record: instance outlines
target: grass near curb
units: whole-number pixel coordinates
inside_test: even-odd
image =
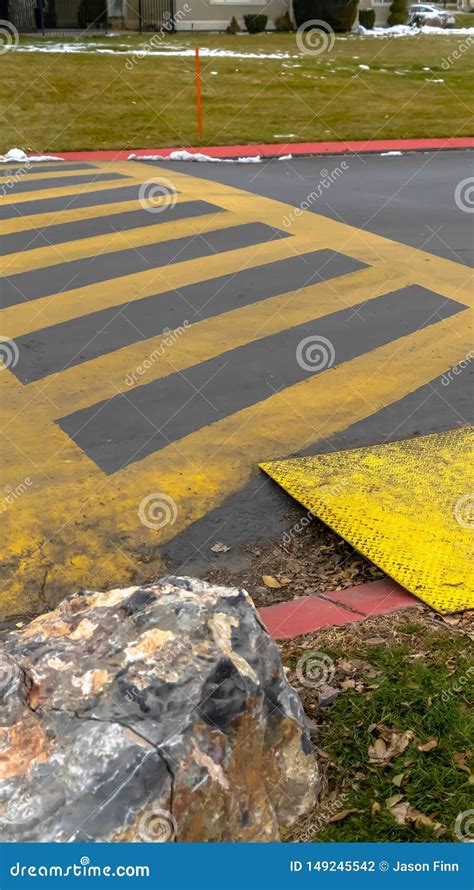
[[[444,61],[462,43],[462,37],[421,35],[415,37],[378,39],[352,36],[337,39],[332,50],[316,56],[302,54],[297,47],[294,34],[273,34],[238,37],[204,34],[191,38],[186,35],[169,36],[159,41],[160,48],[203,46],[246,53],[288,52],[290,58],[260,59],[217,57],[202,59],[204,132],[203,144],[234,144],[359,139],[473,135],[472,53],[465,52],[447,68]],[[5,53],[1,59],[2,135],[0,150],[15,146],[37,152],[98,149],[124,149],[197,144],[194,98],[194,61],[192,57],[132,57],[151,36],[101,39],[102,46],[110,49],[126,39],[131,56],[113,54]]]
[[[456,818],[472,808],[472,781],[468,760],[473,739],[472,696],[474,669],[471,636],[461,629],[466,619],[448,618],[450,625],[426,610],[408,615],[401,613],[319,633],[283,645],[283,659],[290,669],[289,678],[302,697],[306,711],[316,728],[315,743],[318,749],[323,774],[321,799],[313,813],[303,818],[283,839],[290,841],[458,841],[463,822],[461,817],[456,831]],[[320,662],[322,653],[334,661],[336,673],[330,684],[342,690],[334,704],[322,710],[316,706],[316,690],[303,686],[294,670],[299,658],[315,651]],[[369,754],[379,737],[388,738],[394,730],[395,752],[385,765],[372,762]]]

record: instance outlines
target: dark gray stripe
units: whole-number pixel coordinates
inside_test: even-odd
[[[23,384],[31,381],[159,334],[166,328],[172,329],[182,325],[184,319],[191,323],[218,315],[289,291],[298,289],[361,269],[364,264],[347,256],[325,249],[256,267],[230,275],[222,276],[119,306],[97,312],[40,330],[16,339],[21,359],[12,370]],[[318,298],[307,296],[315,303]]]
[[[76,176],[66,176],[55,178],[48,178],[37,180],[29,181],[22,179],[17,182],[12,190],[8,190],[8,194],[12,194],[16,195],[22,193],[40,191],[50,189],[76,185],[79,187],[85,183],[92,183],[104,181],[114,181],[129,178],[124,175],[117,173],[102,174],[90,173],[85,173],[84,175]]]
[[[158,243],[72,261],[3,278],[0,282],[1,301],[4,307],[111,279],[172,264],[287,237],[289,235],[262,223],[249,223],[207,233],[203,235],[193,235]]]
[[[140,185],[136,183],[119,189],[113,187],[95,192],[80,192],[80,183],[78,183],[78,193],[76,194],[23,202],[19,204],[0,205],[0,219],[4,220],[18,217],[23,218],[40,213],[58,212],[64,210],[77,209],[120,202],[138,198]]]
[[[333,346],[337,365],[465,309],[463,305],[418,286],[410,286],[371,300],[233,350],[179,373],[173,374],[63,418],[58,423],[103,471],[110,474],[203,427],[271,396],[277,391],[293,385],[309,377],[314,373],[298,364],[296,352],[299,343],[307,337],[327,338]],[[317,435],[317,404],[312,420]]]
[[[221,212],[222,208],[204,201],[196,200],[173,205],[165,206],[160,213],[149,212],[142,208],[126,212],[90,219],[44,227],[29,231],[4,235],[1,240],[0,247],[0,255],[6,255],[13,252],[18,252],[84,238],[127,230],[138,227],[144,227],[165,222],[172,222],[214,212]]]
[[[76,162],[78,163],[67,163],[63,162],[53,163],[39,163],[33,162],[28,166],[21,166],[6,168],[0,168],[0,175],[4,178],[17,175],[21,176],[39,172],[50,172],[63,171],[65,174],[73,170],[95,170],[94,166],[86,163]]]

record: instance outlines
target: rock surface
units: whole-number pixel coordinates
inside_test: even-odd
[[[314,805],[318,771],[297,693],[286,681],[277,647],[261,624],[249,595],[242,589],[216,587],[188,578],[169,577],[149,586],[98,592],[83,591],[64,600],[54,611],[41,616],[6,638],[0,652],[0,834],[3,841],[271,841],[279,838],[279,826],[288,825]]]

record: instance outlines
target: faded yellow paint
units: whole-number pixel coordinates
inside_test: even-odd
[[[0,555],[6,577],[0,605],[1,614],[40,608],[79,586],[105,587],[150,577],[161,570],[160,545],[220,504],[252,476],[259,461],[276,459],[298,451],[323,436],[329,436],[413,391],[461,360],[473,346],[468,312],[462,312],[289,388],[198,431],[108,477],[53,421],[65,414],[126,390],[125,377],[158,345],[156,337],[23,387],[9,371],[0,375],[0,401],[2,413],[0,488],[22,491],[0,506],[4,526]],[[152,366],[144,382],[176,369],[183,369],[241,344],[415,282],[464,303],[472,299],[467,268],[310,213],[303,213],[289,229],[292,237],[132,275],[5,309],[0,313],[0,330],[5,337],[15,337],[102,309],[279,259],[327,247],[369,263],[373,267],[299,291],[272,298],[195,324],[160,360],[160,370]],[[229,211],[223,218],[265,222],[285,231],[284,217],[292,211],[288,205],[164,169],[162,174],[189,200],[203,198]],[[175,521],[160,529],[143,526],[137,513],[143,496],[163,492],[177,504]],[[126,185],[159,174],[155,167],[132,163],[125,165],[107,165],[107,170],[131,173],[132,179],[93,185],[89,191]],[[52,253],[43,253],[42,263],[50,266]],[[137,233],[136,246],[146,243]],[[217,216],[209,229],[217,229]],[[317,296],[317,309],[309,310]],[[30,201],[33,193],[20,197]]]
[[[32,249],[24,252],[9,254],[2,258],[0,265],[1,274],[11,276],[16,274],[99,255],[166,242],[170,240],[208,233],[248,222],[247,218],[241,215],[213,211],[202,216],[158,223],[154,225],[113,232],[95,236]]]
[[[47,200],[53,198],[95,193],[105,190],[118,189],[132,185],[136,181],[131,174],[129,179],[117,180],[111,179],[98,182],[93,181],[88,183],[80,182],[76,184],[67,186],[55,186],[51,188],[17,194],[9,194],[2,198],[2,206],[13,204],[18,205],[28,202],[38,202]],[[115,171],[111,170],[106,172],[112,173]]]
[[[24,387],[23,396],[27,402],[37,390],[50,400],[53,416],[69,414],[72,400],[76,410],[123,392],[220,355],[224,348],[230,350],[330,313],[343,310],[383,294],[388,290],[403,287],[406,282],[401,275],[391,278],[382,274],[380,268],[369,268],[337,278],[337,291],[333,281],[324,282],[274,297],[197,322],[187,328],[185,336],[178,336],[171,348],[167,348],[162,334],[96,358]],[[160,360],[151,360],[146,368],[142,365],[158,351]],[[135,373],[140,366],[140,374]]]
[[[69,223],[110,216],[140,209],[142,205],[137,193],[135,198],[119,202],[81,207],[71,207],[64,209],[34,214],[29,216],[16,217],[0,221],[0,235],[29,231],[33,233],[38,229],[54,225],[65,225]],[[185,203],[189,200],[186,196],[178,195],[175,203]]]
[[[404,441],[328,454],[260,464],[261,468],[307,509],[320,518],[404,587],[440,612],[457,611],[474,607],[474,428],[466,428]]]

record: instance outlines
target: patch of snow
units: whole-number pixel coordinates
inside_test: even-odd
[[[19,52],[40,53],[79,54],[111,54],[128,56],[130,60],[140,60],[146,56],[171,57],[194,57],[195,53],[194,48],[170,46],[145,49],[132,45],[120,44],[112,48],[105,48],[100,44],[91,42],[86,43],[64,43],[54,42],[42,44],[28,44],[8,45],[8,51],[14,50]],[[300,58],[299,54],[293,54],[286,52],[241,52],[229,50],[200,47],[200,57],[267,60],[265,59],[296,59]]]
[[[367,65],[363,64],[359,64],[358,68],[365,70],[370,70],[370,67]]]
[[[380,156],[401,156],[402,154],[402,152],[397,150],[391,150],[393,151],[382,152]]]
[[[462,28],[449,28],[433,27],[426,25],[419,28],[406,25],[397,25],[385,28],[377,27],[371,30],[367,30],[360,25],[356,32],[365,37],[380,38],[418,36],[421,34],[445,36],[466,36],[470,34],[474,34],[474,27]]]
[[[241,157],[233,159],[225,159],[208,156],[201,153],[192,153],[185,150],[171,152],[169,156],[157,155],[142,155],[130,154],[127,159],[128,160],[172,161],[187,161],[200,162],[223,163],[261,163],[261,156]]]
[[[27,163],[43,161],[61,161],[65,159],[56,156],[46,155],[32,155],[28,156],[23,150],[16,148],[12,148],[6,152],[6,154],[0,157],[0,163],[16,162],[23,163]]]
[[[292,154],[288,154],[286,155],[280,156],[279,155],[278,160],[282,161],[286,160],[290,160],[293,158]]]

